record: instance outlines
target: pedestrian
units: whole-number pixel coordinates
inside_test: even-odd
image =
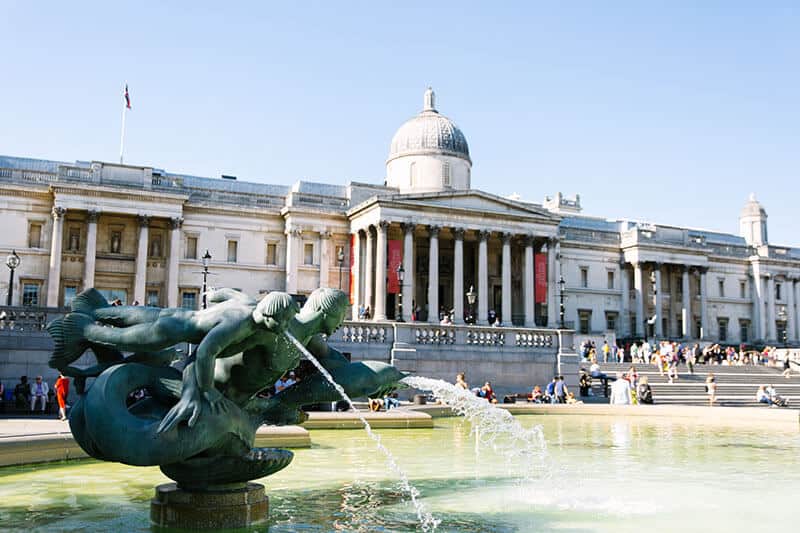
[[[717,386],[715,381],[715,377],[713,373],[709,373],[706,382],[706,390],[709,397],[709,406],[713,406],[716,400],[716,388]]]
[[[59,376],[55,383],[54,387],[56,392],[56,397],[59,408],[59,420],[63,421],[67,421],[66,412],[66,402],[69,392],[70,380],[61,373],[59,373]]]
[[[624,378],[622,372],[616,372],[616,381],[611,385],[610,405],[630,405],[632,401],[629,381]]]
[[[37,376],[35,379],[35,383],[31,384],[30,389],[30,407],[31,413],[35,412],[35,407],[38,402],[41,401],[41,412],[45,413],[48,397],[49,387],[47,383],[43,380],[42,376]]]

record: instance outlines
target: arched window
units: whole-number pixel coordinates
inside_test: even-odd
[[[446,161],[442,163],[442,183],[444,187],[451,187],[451,180],[450,163]]]
[[[416,162],[412,162],[410,165],[410,187],[412,188],[416,187],[417,183],[417,173]]]

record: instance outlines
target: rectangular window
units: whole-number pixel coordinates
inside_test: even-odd
[[[588,268],[586,267],[581,267],[580,270],[580,279],[581,287],[586,288],[588,287]]]
[[[149,239],[149,250],[148,256],[154,258],[158,258],[162,257],[162,234],[152,234]]]
[[[608,271],[607,276],[607,288],[610,289],[614,289],[615,287],[615,273],[612,271]]]
[[[234,240],[228,240],[227,245],[227,261],[233,263],[237,262],[238,248],[238,241]]]
[[[442,163],[442,182],[444,187],[451,187],[451,171],[449,162],[446,161]]]
[[[77,286],[65,286],[63,296],[63,306],[68,307],[73,299],[77,294]]]
[[[41,284],[37,282],[24,282],[22,285],[22,306],[36,306],[40,305],[40,292]]]
[[[193,310],[197,310],[197,295],[196,291],[182,291],[181,298],[181,307],[185,309]]]
[[[739,288],[740,298],[745,299],[746,297],[746,281],[740,281]]]
[[[74,226],[70,226],[68,231],[68,235],[67,250],[70,251],[75,252],[80,250],[80,227]]]
[[[277,245],[274,243],[268,243],[266,247],[266,265],[277,265]]]
[[[728,318],[718,318],[718,332],[719,342],[723,342],[727,341],[728,333]]]
[[[740,342],[745,343],[749,342],[749,336],[750,322],[747,320],[739,320],[740,330]]]
[[[40,248],[41,246],[42,224],[30,224],[29,228],[28,243],[29,248]]]
[[[776,283],[775,286],[775,299],[778,300],[778,301],[782,299],[781,296],[781,290],[782,286],[781,283]]]
[[[304,265],[313,265],[313,254],[314,250],[313,247],[313,243],[304,243]]]
[[[97,289],[105,298],[109,303],[113,303],[114,301],[119,300],[120,304],[125,305],[127,302],[127,291],[124,289]]]
[[[592,310],[579,310],[579,333],[584,334],[589,334],[591,327],[591,320]]]
[[[111,253],[121,253],[121,244],[122,230],[112,230],[110,233],[110,244],[109,249]]]
[[[187,236],[186,241],[185,259],[197,259],[197,247],[198,241],[197,237]]]
[[[146,305],[152,307],[159,307],[160,302],[159,299],[159,291],[154,289],[148,289],[146,296]]]
[[[606,331],[612,331],[616,332],[617,321],[618,317],[618,312],[612,312],[608,311],[604,314],[606,314]]]
[[[725,297],[725,289],[724,278],[719,278],[718,281],[718,294],[720,298]]]

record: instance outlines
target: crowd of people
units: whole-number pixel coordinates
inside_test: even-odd
[[[0,404],[7,402],[13,403],[14,408],[21,411],[28,411],[32,414],[38,413],[42,414],[46,413],[55,400],[58,406],[59,419],[63,421],[67,420],[67,398],[69,394],[70,380],[60,373],[52,388],[41,375],[36,376],[33,381],[29,381],[28,376],[21,376],[19,381],[12,390],[6,391],[5,387],[0,383]]]

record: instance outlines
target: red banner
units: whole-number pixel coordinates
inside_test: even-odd
[[[400,292],[399,282],[397,278],[397,270],[402,262],[402,240],[388,240],[388,258],[387,281],[387,292],[391,294],[396,294]]]
[[[354,275],[353,270],[354,264],[353,264],[355,256],[354,254],[355,236],[356,235],[350,234],[349,253],[349,281],[348,285],[349,289],[349,300],[351,305],[355,304],[354,303]]]
[[[543,253],[535,253],[534,258],[534,282],[535,290],[534,288],[535,303],[546,303],[547,299],[547,254]]]

